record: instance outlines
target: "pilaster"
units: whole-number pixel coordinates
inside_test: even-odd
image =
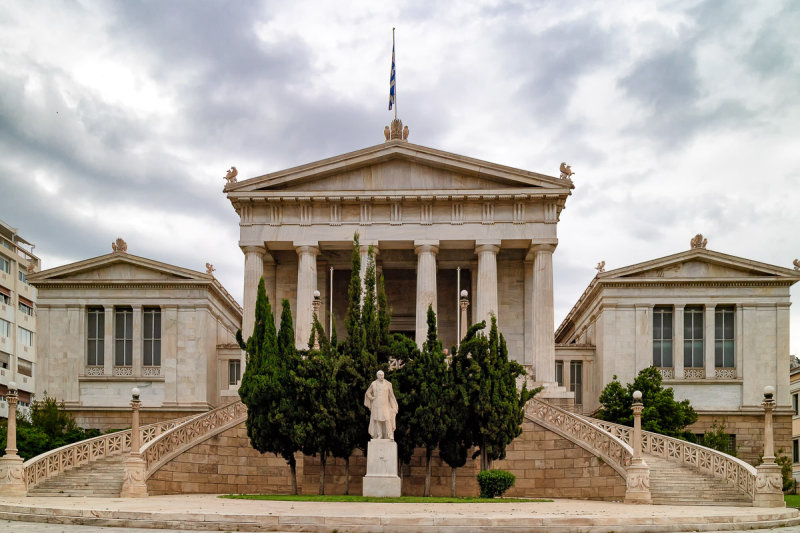
[[[674,309],[673,326],[673,353],[674,379],[684,379],[684,305],[676,305]]]
[[[133,328],[132,333],[132,371],[134,376],[142,376],[143,341],[143,332],[142,328],[143,318],[143,309],[141,304],[132,304],[133,317],[132,324]]]
[[[437,285],[436,281],[437,269],[436,256],[438,252],[439,241],[434,240],[414,241],[417,258],[417,282],[416,305],[415,339],[418,346],[422,346],[427,336],[427,310],[430,305],[438,316],[437,301]]]
[[[114,363],[113,355],[114,339],[114,309],[113,305],[104,305],[104,339],[103,343],[104,351],[104,375],[108,376],[112,376]]]

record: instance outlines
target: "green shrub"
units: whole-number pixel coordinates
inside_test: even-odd
[[[480,494],[481,498],[493,498],[496,496],[501,496],[510,488],[514,486],[516,478],[515,475],[510,472],[502,470],[483,470],[478,474],[477,479],[480,489]]]

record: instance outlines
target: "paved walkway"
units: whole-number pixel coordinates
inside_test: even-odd
[[[800,513],[794,509],[758,509],[750,507],[654,506],[572,500],[532,503],[447,504],[320,503],[316,502],[277,502],[222,499],[212,495],[153,496],[139,499],[83,498],[0,498],[0,520],[11,519],[33,522],[0,531],[38,531],[21,527],[39,527],[41,531],[92,531],[92,529],[68,529],[60,524],[112,527],[111,531],[124,531],[130,527],[161,530],[230,531],[322,531],[357,532],[390,531],[418,532],[476,531],[623,532],[746,530],[800,525]],[[57,529],[48,529],[48,523],[58,523]]]

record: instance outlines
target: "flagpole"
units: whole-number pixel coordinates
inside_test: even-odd
[[[395,121],[397,118],[397,84],[396,65],[395,67],[395,80],[394,103],[394,115]],[[395,59],[394,55],[395,53],[395,29],[393,26],[393,62]]]

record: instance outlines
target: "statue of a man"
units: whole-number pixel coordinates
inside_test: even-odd
[[[365,395],[364,404],[371,412],[370,416],[369,433],[373,439],[388,439],[393,440],[393,433],[395,429],[395,417],[398,411],[398,405],[393,390],[391,382],[384,380],[384,371],[377,371],[377,379],[372,382]]]

